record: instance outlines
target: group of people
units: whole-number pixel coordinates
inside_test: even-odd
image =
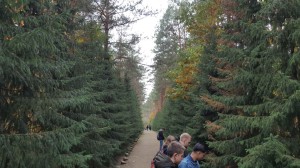
[[[179,142],[174,136],[170,135],[165,139],[164,135],[163,134],[164,129],[160,129],[157,135],[157,140],[161,141],[160,142],[159,151],[154,158],[152,162],[155,168],[200,168],[200,165],[198,161],[202,160],[207,153],[207,151],[204,145],[200,143],[196,143],[191,153],[188,153],[187,147],[188,148],[191,142],[192,138],[190,134],[186,133],[183,133],[180,135]]]
[[[148,131],[149,129],[151,132],[151,125],[147,125],[145,129],[146,130]]]

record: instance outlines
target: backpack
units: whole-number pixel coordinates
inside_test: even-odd
[[[150,168],[156,168],[155,165],[155,161],[154,161],[156,156],[157,156],[160,151],[158,151],[155,155],[153,159],[151,161]]]
[[[160,137],[158,132],[157,136],[157,140],[160,140]]]
[[[150,168],[155,168],[154,160],[154,158],[151,162]]]

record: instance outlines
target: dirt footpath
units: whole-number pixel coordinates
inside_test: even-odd
[[[128,160],[126,164],[120,166],[120,168],[149,168],[150,166],[151,161],[159,149],[159,142],[156,138],[156,135],[157,133],[153,131],[144,131],[143,133],[134,147],[132,151],[128,157]]]

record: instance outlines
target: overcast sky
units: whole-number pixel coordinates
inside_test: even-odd
[[[170,0],[144,0],[144,4],[150,8],[155,9],[153,10],[158,10],[158,14],[154,16],[148,17],[141,20],[132,25],[131,29],[136,33],[142,35],[141,41],[139,45],[141,53],[141,57],[143,61],[142,63],[148,65],[153,65],[153,61],[154,55],[152,51],[155,45],[154,42],[154,36],[156,28],[159,24],[159,22],[168,6],[168,1]],[[148,81],[154,77],[150,74],[146,74],[144,79],[146,96],[148,96],[152,89],[153,85],[153,83]]]

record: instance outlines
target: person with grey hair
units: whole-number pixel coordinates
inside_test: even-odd
[[[183,159],[179,165],[179,167],[177,168],[200,168],[200,165],[198,161],[202,160],[205,156],[207,154],[207,150],[206,150],[205,146],[200,143],[197,143],[193,148],[193,149],[192,153]]]
[[[168,145],[167,152],[168,150],[167,155],[162,152],[158,152],[156,156],[154,158],[154,162],[155,168],[178,168],[178,164],[180,163],[183,158],[184,151],[185,149],[183,145],[176,141],[173,141]]]
[[[182,133],[180,136],[180,140],[179,141],[186,149],[184,152],[184,156],[185,158],[188,154],[188,150],[187,149],[191,142],[192,137],[191,136],[190,134],[186,133]]]

